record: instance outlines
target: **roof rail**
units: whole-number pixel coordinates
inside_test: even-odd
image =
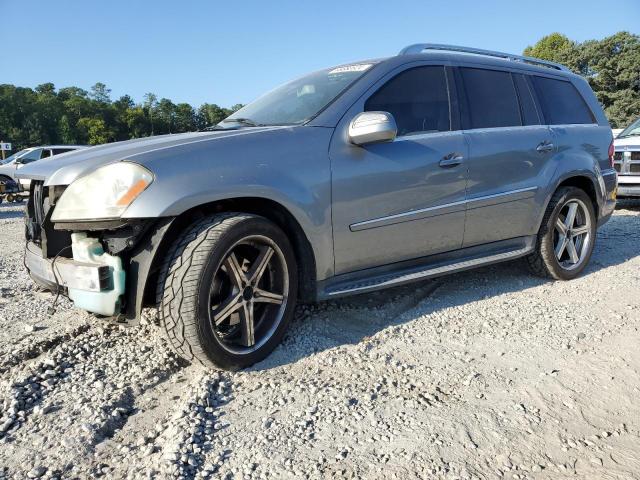
[[[542,66],[563,71],[570,71],[568,68],[561,64],[532,57],[511,54],[500,52],[460,46],[441,44],[422,43],[408,46],[402,49],[398,55],[405,55],[421,53],[426,50],[436,50],[457,52],[494,57],[508,60]]]

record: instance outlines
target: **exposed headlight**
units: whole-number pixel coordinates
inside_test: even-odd
[[[52,221],[69,221],[119,218],[127,208],[153,181],[153,175],[145,168],[137,164],[126,162],[119,162],[104,166],[85,176],[79,178],[71,183],[64,192],[56,204],[52,217]]]

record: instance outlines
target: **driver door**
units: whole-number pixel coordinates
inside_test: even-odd
[[[461,247],[464,235],[467,143],[458,128],[457,110],[451,115],[450,84],[452,80],[444,65],[420,64],[402,67],[380,80],[343,117],[334,135],[330,149],[332,173],[332,209],[334,236],[335,273],[340,274],[457,249]],[[357,146],[348,141],[349,122],[361,111],[386,111],[394,116],[398,129],[398,137],[392,142]]]

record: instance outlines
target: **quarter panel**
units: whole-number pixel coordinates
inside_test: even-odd
[[[608,157],[608,148],[611,137],[611,132],[608,126],[593,125],[562,125],[550,127],[553,135],[557,151],[553,158],[554,171],[546,183],[544,194],[543,206],[537,220],[536,226],[539,227],[548,204],[555,191],[564,181],[574,177],[584,177],[590,179],[593,184],[596,195],[598,217],[605,215],[607,209],[611,210],[611,203],[607,199],[617,183],[609,170],[602,172],[601,167],[602,159]],[[608,181],[604,178],[603,173],[607,174]]]

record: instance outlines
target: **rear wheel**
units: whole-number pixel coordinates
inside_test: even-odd
[[[246,367],[266,357],[280,342],[293,315],[297,294],[297,268],[293,250],[285,234],[274,224],[263,217],[238,213],[213,215],[196,223],[177,240],[170,252],[160,277],[161,301],[159,308],[160,319],[172,347],[185,359],[233,370]]]
[[[597,224],[593,205],[590,198],[583,190],[573,187],[562,187],[553,196],[548,207],[538,234],[536,251],[527,257],[529,266],[534,273],[541,276],[562,280],[570,280],[580,275],[590,260],[594,246]]]

